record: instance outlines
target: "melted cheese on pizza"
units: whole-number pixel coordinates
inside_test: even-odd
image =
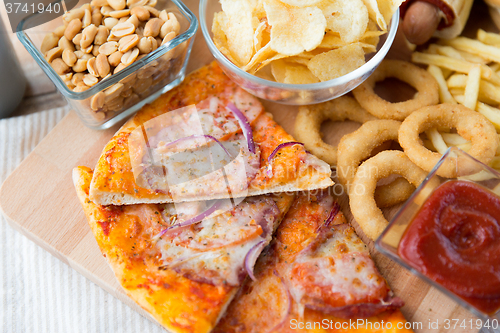
[[[152,103],[143,107],[136,115],[119,130],[105,148],[98,162],[91,185],[90,196],[95,202],[103,204],[128,204],[146,202],[164,202],[205,200],[233,196],[245,196],[248,187],[248,195],[308,189],[323,188],[333,184],[330,178],[330,166],[309,154],[305,154],[305,149],[299,145],[283,148],[272,160],[272,172],[268,172],[268,157],[282,143],[295,140],[267,114],[258,100],[244,91],[231,81],[216,64],[212,63],[189,75],[181,85],[163,95]],[[234,138],[235,133],[241,133],[240,125],[226,107],[231,101],[246,115],[252,128],[254,141],[259,151],[251,157],[242,148],[239,156],[243,157],[247,177],[233,176],[244,181],[231,180],[226,183],[218,181],[222,175],[207,174],[208,178],[203,181],[196,181],[188,186],[177,187],[176,193],[172,193],[168,183],[154,182],[152,187],[147,181],[137,182],[139,172],[134,172],[134,167],[131,161],[142,163],[147,152],[140,149],[131,152],[129,145],[131,133],[140,128],[136,140],[141,140],[145,133],[153,149],[157,149],[190,132],[187,125],[181,127],[177,125],[197,123],[198,129],[192,135],[211,133],[217,140],[224,142]],[[176,149],[170,145],[166,151],[188,151],[201,146],[210,146],[217,150],[218,145],[211,139],[194,138],[180,142]],[[196,110],[191,112],[188,119],[159,121],[166,127],[154,126],[150,129],[146,124],[158,117],[168,119],[168,113],[175,114],[177,109],[190,107],[196,105]],[[152,178],[165,174],[163,168],[150,170]],[[222,171],[224,178],[234,173]],[[240,162],[237,170],[242,170]]]
[[[352,330],[341,325],[349,322],[348,318],[365,318],[365,322],[378,323],[379,328],[382,321],[392,323],[392,329],[376,332],[411,332],[403,329],[396,329],[397,324],[406,322],[400,311],[395,309],[402,304],[390,303],[388,296],[390,291],[382,277],[375,267],[364,245],[355,234],[352,228],[346,224],[343,214],[339,212],[329,224],[324,224],[333,208],[339,210],[332,197],[324,192],[316,194],[308,193],[299,195],[279,227],[269,250],[260,257],[255,268],[256,282],[247,279],[235,298],[230,305],[228,310],[215,329],[217,333],[282,332],[350,332],[371,331],[362,327]],[[329,327],[307,325],[324,320],[333,325]],[[341,329],[335,329],[336,322]]]
[[[266,245],[271,241],[272,232],[277,224],[280,212],[275,202],[269,197],[250,197],[231,210],[211,218],[205,219],[201,222],[169,235],[164,236],[157,244],[162,254],[163,267],[172,269],[194,280],[219,285],[226,285],[239,286],[247,274],[244,267],[246,257],[250,250],[259,244]]]
[[[101,251],[113,270],[118,281],[127,294],[169,331],[177,333],[200,332],[210,332],[237,291],[238,287],[213,278],[210,264],[196,272],[196,277],[190,276],[188,266],[183,273],[165,266],[165,259],[157,237],[162,231],[176,223],[177,218],[184,221],[207,209],[207,203],[186,203],[171,205],[144,204],[124,206],[98,206],[89,199],[89,187],[93,172],[88,168],[80,167],[75,169],[73,175],[76,189],[90,226]],[[206,224],[194,227],[194,231],[206,229],[203,233],[199,233],[196,241],[184,243],[186,237],[170,238],[178,245],[188,246],[200,254],[215,253],[216,247],[233,242],[234,247],[238,241],[243,245],[247,243],[244,236],[237,231],[247,223],[252,233],[269,240],[272,228],[276,228],[293,200],[293,196],[283,195],[273,195],[268,197],[252,198],[241,212],[241,217],[226,220],[234,228],[226,228],[227,236],[223,229],[224,220],[221,212],[215,212],[214,216],[210,215]],[[242,254],[235,250],[230,252],[225,258],[234,264],[227,266],[227,273],[221,274],[227,281],[233,272],[240,272]],[[243,220],[243,215],[248,213],[256,215],[255,223],[248,219]],[[209,283],[201,281],[203,273]],[[230,211],[237,215],[238,207]],[[226,238],[219,243],[217,236]],[[199,260],[195,260],[191,263],[204,264]],[[166,238],[159,241],[166,242]]]

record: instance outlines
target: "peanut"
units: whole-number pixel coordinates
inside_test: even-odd
[[[112,31],[111,29],[111,34],[116,37],[121,38],[125,36],[133,34],[135,30],[135,26],[132,23],[128,22],[123,22],[125,23],[120,23],[113,27]]]
[[[66,26],[62,25],[55,29],[53,33],[59,38],[61,38],[63,36],[66,29]]]
[[[100,9],[102,15],[106,17],[111,16],[109,15],[113,10],[113,8],[109,6],[105,6],[101,7],[101,11]]]
[[[104,106],[105,98],[105,94],[101,91],[96,94],[91,98],[90,105],[92,109],[92,110],[96,111],[100,109]]]
[[[100,81],[96,77],[89,74],[85,74],[83,78],[83,82],[88,86],[91,87],[98,83]]]
[[[66,64],[61,58],[57,58],[52,61],[51,65],[56,72],[57,74],[62,75],[69,72],[70,69]]]
[[[95,45],[93,45],[92,54],[95,58],[96,57],[99,55],[99,48]]]
[[[121,61],[125,66],[129,66],[131,64],[135,61],[139,54],[139,49],[137,48],[135,48],[127,52],[122,56]]]
[[[83,51],[79,50],[78,51],[74,51],[75,56],[76,55],[78,59],[81,59],[84,55],[85,53]]]
[[[132,9],[133,8],[137,6],[145,6],[143,5],[147,4],[148,0],[127,0],[127,6]]]
[[[138,35],[134,34],[132,35],[126,36],[120,39],[119,44],[119,51],[124,53],[127,52],[133,48],[139,43],[139,39]]]
[[[123,92],[119,95],[125,98],[130,97],[128,96],[132,95],[133,91],[133,89],[129,88],[129,89],[122,91]]]
[[[127,67],[127,66],[120,62],[120,64],[118,64],[114,70],[113,74],[115,74],[122,70],[123,69]]]
[[[95,6],[92,10],[92,16],[91,23],[97,26],[98,26],[101,24],[103,17],[103,16],[100,11],[100,8],[96,7]]]
[[[93,113],[94,118],[99,121],[104,121],[102,120],[106,119],[106,115],[105,111],[101,111]]]
[[[156,50],[157,46],[157,42],[155,38],[151,37],[142,37],[139,42],[138,44],[138,48],[139,48],[141,54],[146,54]]]
[[[151,85],[153,81],[152,77],[148,77],[150,78],[141,79],[137,80],[137,81],[134,86],[134,92],[140,95],[146,92]]]
[[[144,30],[144,36],[147,37],[154,37],[158,36],[159,33],[163,22],[160,18],[156,18],[149,20],[146,24]]]
[[[98,28],[94,25],[92,24],[85,28],[82,32],[82,37],[80,42],[80,46],[83,48],[88,48],[93,42],[98,31]]]
[[[85,28],[89,26],[92,22],[92,15],[90,10],[86,9],[85,12],[85,13],[82,19],[82,27]]]
[[[120,83],[116,83],[104,91],[106,104],[107,103],[120,95],[120,94],[123,90],[123,84]]]
[[[103,78],[109,74],[110,70],[110,66],[109,64],[106,56],[102,54],[99,54],[96,58],[96,65],[97,71],[99,74],[99,76]]]
[[[149,20],[150,16],[150,12],[142,6],[138,6],[131,9],[131,15],[136,15],[139,20],[141,21],[145,21]]]
[[[63,15],[63,21],[67,23],[70,23],[73,19],[77,19],[81,20],[83,17],[85,13],[85,9],[83,8],[76,8],[78,9],[74,9],[67,12]]]
[[[162,41],[161,45],[163,45],[170,41],[176,37],[176,34],[173,32],[169,32],[164,38]]]
[[[151,77],[157,70],[155,67],[151,66],[149,66],[139,71],[137,75],[138,79],[145,79]]]
[[[81,48],[81,50],[85,53],[89,54],[92,53],[94,45],[90,45],[89,47],[85,48]]]
[[[160,12],[155,8],[150,6],[145,5],[144,8],[148,10],[149,11],[151,16],[158,17],[159,17]]]
[[[137,30],[137,28],[140,24],[140,22],[136,15],[132,15],[125,21],[132,23],[136,28]]]
[[[102,25],[100,25],[97,33],[94,40],[94,44],[99,46],[104,44],[105,43],[106,43],[109,33],[109,31],[107,27]]]
[[[180,25],[177,19],[173,13],[169,13],[168,15],[168,19],[162,26],[160,32],[160,38],[164,38],[168,33],[173,32],[177,35],[179,33],[180,29]]]
[[[54,33],[48,33],[44,38],[41,45],[40,49],[43,55],[44,54],[45,54],[50,50],[57,46],[60,38]]]
[[[74,18],[76,19],[71,20],[65,30],[64,35],[65,36],[67,40],[71,40],[75,37],[77,33],[79,33],[82,28],[82,23],[79,18]]]
[[[72,68],[74,72],[78,73],[85,72],[83,71],[87,70],[87,59],[85,59],[81,58],[83,59],[78,59],[76,63]]]
[[[118,111],[122,109],[123,107],[124,98],[119,96],[117,97],[109,102],[108,102],[107,106],[109,111]]]
[[[85,74],[81,73],[75,73],[73,76],[71,81],[74,86],[77,86],[79,82],[83,81],[83,78]]]
[[[110,17],[108,17],[104,19],[104,24],[108,30],[112,30],[112,28],[118,24],[118,19]]]
[[[118,66],[119,63],[120,65],[121,60],[122,55],[123,57],[123,53],[119,51],[117,51],[108,56],[108,61],[110,65],[114,67]]]
[[[157,3],[157,0],[148,0],[147,4],[146,5],[151,7],[155,7]]]
[[[138,95],[134,93],[132,95],[126,98],[125,97],[124,104],[125,106],[134,105],[140,101],[140,99]]]
[[[109,55],[117,51],[118,49],[118,45],[120,45],[116,42],[107,42],[100,46],[99,50],[100,54]]]
[[[45,56],[45,59],[50,63],[55,59],[61,57],[63,50],[61,47],[56,46],[56,47],[48,51]]]
[[[123,10],[113,11],[109,13],[109,16],[116,18],[121,18],[126,17],[130,15],[130,9],[125,9]]]
[[[75,92],[83,92],[89,89],[91,87],[89,87],[84,84],[81,84],[77,86],[72,90]]]
[[[67,49],[63,51],[62,56],[63,61],[70,67],[74,66],[76,63],[78,59],[77,58],[73,51]]]
[[[101,7],[106,6],[108,5],[108,1],[106,0],[92,0],[90,3],[91,6],[94,7]]]
[[[75,47],[73,43],[68,40],[64,35],[59,41],[58,44],[58,46],[62,48],[63,50],[68,49],[72,51],[75,51]]]
[[[91,76],[99,77],[99,74],[96,65],[96,58],[92,58],[87,61],[87,69]]]
[[[125,9],[126,5],[126,1],[124,0],[108,0],[108,4],[115,10],[121,10]]]
[[[72,40],[73,44],[76,45],[80,45],[81,40],[82,36],[82,33],[78,33]]]

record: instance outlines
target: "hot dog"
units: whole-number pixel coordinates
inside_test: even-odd
[[[469,15],[473,0],[407,0],[401,7],[403,19],[403,30],[407,38],[411,43],[418,44],[423,44],[432,37],[445,38],[453,38],[457,36],[462,32]]]

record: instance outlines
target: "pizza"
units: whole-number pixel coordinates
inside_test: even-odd
[[[276,233],[275,238],[259,259],[255,267],[255,280],[247,279],[214,331],[218,333],[283,332],[374,332],[410,332],[404,328],[405,319],[398,309],[404,303],[398,298],[393,296],[385,280],[374,265],[366,246],[355,233],[353,228],[348,224],[333,197],[326,191],[299,193]]]
[[[182,84],[143,108],[121,128],[105,147],[98,161],[90,187],[90,200],[101,205],[114,205],[198,201],[229,198],[240,198],[265,194],[326,188],[333,184],[329,165],[310,154],[265,112],[260,102],[231,81],[214,62],[190,74]]]
[[[204,203],[188,202],[177,205],[171,204],[144,204],[113,206],[100,206],[88,198],[93,171],[86,167],[76,167],[73,172],[73,179],[79,199],[101,252],[106,258],[120,284],[126,293],[158,322],[170,332],[210,332],[224,312],[240,286],[252,268],[264,247],[268,245],[275,230],[293,201],[293,195],[275,194],[248,197],[237,205],[216,211],[198,223],[184,227],[172,228],[179,215],[192,216],[205,209]]]

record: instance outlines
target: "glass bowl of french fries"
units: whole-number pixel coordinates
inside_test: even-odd
[[[358,1],[348,2],[320,2],[332,6],[339,3],[349,8],[339,8],[340,15],[334,15],[335,8],[318,8],[314,6],[291,6],[283,1],[275,0],[254,2],[243,0],[234,1],[222,0],[201,0],[199,9],[200,13],[200,23],[205,40],[214,57],[224,71],[231,79],[248,92],[260,98],[288,105],[303,105],[319,103],[342,96],[355,88],[370,76],[387,54],[394,40],[399,22],[399,9],[393,8],[390,13],[378,11],[376,22],[370,10],[356,10]],[[325,19],[326,12],[333,14]]]

